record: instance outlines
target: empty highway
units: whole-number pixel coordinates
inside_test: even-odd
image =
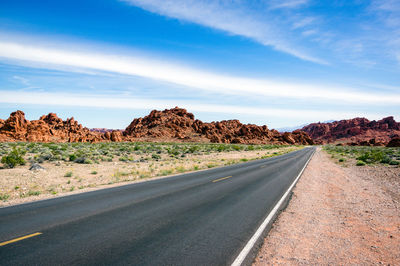
[[[184,265],[230,265],[238,257],[274,207],[299,175],[316,148],[306,148],[284,155],[266,159],[138,183],[8,207],[0,209],[0,265]]]

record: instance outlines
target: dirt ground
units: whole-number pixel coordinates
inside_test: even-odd
[[[253,265],[302,265],[306,264],[319,265],[370,265],[374,264],[395,265],[400,265],[400,167],[378,166],[346,167],[334,163],[327,154],[319,149],[314,156],[295,188],[293,197],[287,208],[280,215],[266,238]]]
[[[300,148],[287,146],[277,149],[250,151],[235,151],[214,153],[199,155],[189,155],[184,158],[173,158],[163,155],[161,160],[154,160],[139,162],[124,162],[116,160],[109,162],[102,162],[98,164],[79,164],[71,162],[58,161],[41,163],[45,170],[29,171],[29,165],[21,166],[11,169],[0,169],[0,196],[3,197],[0,201],[0,206],[8,206],[33,201],[72,194],[85,192],[97,189],[137,182],[142,182],[152,178],[160,178],[174,174],[176,174],[238,163],[250,160],[258,159],[264,156],[274,156],[292,151]]]

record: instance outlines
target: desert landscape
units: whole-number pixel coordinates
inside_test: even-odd
[[[90,130],[71,118],[64,121],[51,113],[37,120],[27,121],[22,111],[13,112],[8,119],[0,121],[0,156],[3,165],[0,169],[0,207],[69,195],[151,180],[179,174],[280,156],[313,145],[319,145],[318,150],[293,193],[293,199],[277,220],[255,259],[254,265],[277,264],[340,264],[350,262],[356,264],[400,264],[400,257],[392,251],[400,248],[400,222],[397,214],[400,207],[400,163],[399,134],[400,124],[391,117],[374,122],[359,118],[329,123],[315,123],[293,132],[280,133],[265,126],[245,125],[236,120],[206,123],[194,119],[194,115],[179,107],[161,111],[154,110],[147,117],[134,119],[125,130],[94,129]]]
[[[400,265],[400,0],[330,1],[288,0],[236,1],[185,0],[126,0],[86,1],[0,0],[0,265],[232,265]]]
[[[90,130],[71,118],[64,121],[53,113],[43,116],[38,120],[27,120],[23,111],[12,112],[9,118],[0,121],[0,156],[2,156],[1,202],[2,206],[84,191],[125,182],[136,182],[153,178],[227,165],[275,156],[301,149],[304,145],[325,144],[321,152],[329,154],[331,158],[344,167],[377,165],[378,168],[398,169],[400,160],[399,140],[400,124],[391,117],[376,121],[370,121],[359,118],[329,123],[315,123],[292,132],[281,133],[266,126],[246,125],[235,120],[207,123],[195,119],[193,114],[179,107],[161,111],[153,110],[147,117],[134,119],[125,130],[97,129]],[[376,170],[377,175],[384,175],[380,171]],[[387,180],[396,179],[392,177]]]
[[[64,195],[135,182],[139,182],[172,175],[246,162],[252,160],[263,159],[283,154],[303,148],[302,146],[284,145],[251,145],[180,143],[158,143],[138,142],[124,143],[104,143],[98,144],[82,143],[51,143],[47,144],[37,143],[0,143],[0,152],[3,156],[4,169],[0,169],[1,176],[0,183],[1,190],[0,197],[0,206],[4,206]],[[12,163],[15,157],[16,165]]]

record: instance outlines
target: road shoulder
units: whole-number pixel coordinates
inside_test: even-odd
[[[280,215],[266,238],[255,261],[255,265],[280,264],[377,264],[400,264],[400,254],[396,251],[400,250],[400,205],[393,193],[388,193],[383,182],[372,175],[373,171],[360,171],[362,168],[345,168],[332,162],[324,152],[319,149],[316,153],[293,191],[294,195],[286,210]],[[392,175],[399,175],[400,171],[392,171]]]

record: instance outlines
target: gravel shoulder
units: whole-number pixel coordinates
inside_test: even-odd
[[[319,265],[336,264],[369,265],[373,264],[400,265],[400,167],[377,166],[347,167],[334,163],[323,150],[318,149],[293,191],[293,197],[287,208],[281,214],[274,224],[256,258],[254,265],[297,265],[310,264]]]

